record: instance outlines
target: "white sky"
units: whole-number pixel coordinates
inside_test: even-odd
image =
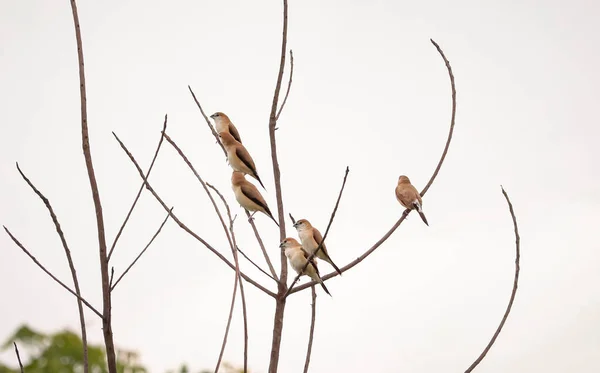
[[[286,212],[309,219],[324,232],[347,164],[351,169],[347,189],[328,239],[330,253],[340,267],[361,254],[386,232],[403,212],[393,194],[398,175],[407,174],[419,189],[427,182],[438,160],[446,138],[450,115],[450,91],[446,68],[428,38],[439,42],[453,65],[459,98],[455,137],[443,169],[423,201],[430,228],[413,214],[380,249],[356,268],[326,283],[333,295],[331,299],[319,289],[318,316],[310,372],[459,372],[467,368],[488,342],[503,313],[510,294],[514,268],[514,239],[510,217],[499,187],[502,183],[514,202],[522,236],[522,269],[519,290],[509,321],[478,372],[597,372],[600,368],[600,274],[598,166],[600,58],[599,6],[593,1],[424,2],[290,1],[289,44],[295,55],[294,85],[277,132]],[[229,184],[230,171],[188,92],[190,83],[207,112],[225,111],[238,127],[268,189],[263,195],[276,211],[267,126],[280,52],[281,10],[280,1],[129,1],[79,2],[86,62],[91,143],[110,243],[141,183],[136,172],[111,135],[116,131],[146,169],[158,139],[164,113],[169,113],[169,131],[207,181],[218,186],[239,215]],[[51,270],[71,285],[66,259],[45,207],[17,174],[15,160],[52,202],[73,252],[85,298],[101,309],[100,279],[93,205],[81,151],[76,48],[69,1],[0,1],[0,103],[2,134],[0,138],[0,220]],[[215,366],[230,302],[234,272],[170,221],[154,244],[113,293],[114,336],[117,346],[138,351],[152,372],[161,372],[187,361],[194,370]],[[2,233],[0,237],[0,340],[23,322],[43,331],[78,327],[76,300],[48,278]],[[183,220],[229,257],[231,253],[205,193],[168,143],[160,156],[150,182]],[[279,371],[300,372],[303,368],[310,317],[310,291],[291,296],[287,305]],[[111,261],[118,275],[145,245],[166,214],[150,194],[145,193]],[[267,372],[274,301],[247,284],[250,335],[249,365],[254,372]],[[242,362],[242,322],[237,308],[224,360],[237,364]],[[249,227],[241,217],[236,224],[239,245],[257,261],[264,263]],[[278,230],[265,216],[256,219],[278,269]],[[102,343],[100,320],[88,311],[88,329],[93,343]],[[242,269],[275,290],[273,282],[242,261]],[[15,362],[10,350],[0,356],[4,362]],[[297,236],[288,224],[288,235]]]

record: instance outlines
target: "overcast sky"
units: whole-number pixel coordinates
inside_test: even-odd
[[[329,254],[341,267],[363,253],[393,225],[403,211],[393,195],[397,177],[406,173],[420,190],[434,171],[447,136],[451,104],[448,72],[428,38],[438,41],[455,69],[458,103],[455,136],[443,169],[423,201],[430,228],[412,214],[385,244],[359,266],[327,282],[333,298],[318,289],[317,320],[310,372],[463,372],[481,352],[498,325],[509,298],[514,274],[514,238],[511,219],[500,188],[503,184],[513,201],[522,236],[522,272],[517,296],[505,329],[477,371],[489,373],[520,372],[596,372],[600,370],[600,247],[597,240],[600,217],[599,150],[600,51],[599,7],[594,1],[439,1],[431,2],[290,0],[288,42],[295,55],[294,83],[277,132],[285,210],[325,230],[346,166],[351,167],[347,188],[328,238]],[[279,1],[160,1],[79,1],[86,67],[90,139],[110,243],[141,183],[136,171],[112,137],[114,130],[146,168],[158,140],[164,114],[169,113],[169,131],[205,179],[220,188],[238,216],[236,230],[241,248],[264,267],[264,260],[229,186],[230,170],[186,88],[189,83],[207,112],[225,111],[236,124],[266,186],[265,198],[275,212],[276,208],[268,135],[268,118],[279,61],[282,5]],[[45,207],[17,174],[15,160],[52,202],[72,250],[85,298],[101,310],[101,296],[95,216],[81,148],[76,46],[69,1],[0,1],[0,223],[6,225],[47,267],[71,285],[65,255]],[[116,346],[140,352],[143,364],[160,373],[186,362],[194,369],[215,367],[230,303],[234,272],[170,221],[154,244],[113,293],[113,327]],[[44,332],[79,328],[75,299],[46,276],[2,233],[0,237],[0,340],[24,322]],[[208,198],[178,155],[166,143],[150,180],[180,218],[228,257],[232,256]],[[310,319],[310,290],[288,298],[279,371],[302,372]],[[166,214],[151,195],[145,192],[110,262],[118,275],[146,244]],[[249,366],[255,373],[268,370],[274,299],[246,285],[250,330]],[[241,365],[243,348],[241,310],[237,307],[224,360]],[[268,218],[260,214],[255,219],[278,270],[278,230]],[[101,321],[86,311],[91,343],[102,343]],[[242,269],[274,291],[274,283],[242,260]],[[12,350],[0,354],[1,361],[14,364]],[[321,263],[323,273],[332,271],[328,263]],[[296,231],[288,224],[288,235],[296,237]]]

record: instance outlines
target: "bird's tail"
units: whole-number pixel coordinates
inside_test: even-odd
[[[428,222],[422,210],[420,203],[416,202],[414,202],[415,209],[416,209],[420,216],[423,222],[428,226],[429,226]]]
[[[316,279],[320,284],[325,292],[330,296],[332,296],[322,280],[319,275],[317,275],[317,279]]]
[[[337,273],[341,276],[342,274],[341,270],[337,267],[337,266],[332,260],[328,254],[327,252],[323,251],[324,256],[325,254],[326,260],[327,262],[333,266]]]
[[[252,175],[260,184],[266,192],[266,189],[260,178],[256,172],[255,171],[254,175]]]
[[[279,223],[277,221],[273,216],[270,210],[268,208],[265,212],[267,216],[269,216],[275,223],[279,228]]]

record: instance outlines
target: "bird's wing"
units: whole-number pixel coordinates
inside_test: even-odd
[[[319,272],[317,265],[316,256],[315,256],[310,260],[310,264],[314,267],[316,273],[317,273],[320,277]],[[310,256],[311,255],[302,248],[301,250],[304,256],[305,260],[308,260]]]
[[[241,143],[242,143],[241,138],[237,129],[233,124],[233,123],[230,122],[229,127],[229,133],[233,136],[235,140]]]
[[[266,202],[256,187],[248,182],[241,185],[240,187],[243,194],[252,201],[264,209],[264,210],[269,211],[269,209]]]
[[[255,174],[256,174],[256,167],[254,162],[252,158],[247,150],[244,146],[237,146],[236,149],[236,154],[241,161]]]
[[[412,208],[412,201],[414,201],[414,192],[409,188],[403,185],[398,185],[395,191],[397,199],[405,208]]]
[[[317,244],[318,246],[323,240],[323,238],[319,230],[313,227],[312,232],[313,230],[313,238]],[[324,243],[323,242],[322,249],[325,253],[326,251],[326,244]]]

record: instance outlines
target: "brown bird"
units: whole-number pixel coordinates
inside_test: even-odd
[[[232,188],[234,192],[236,199],[241,206],[245,209],[252,212],[260,211],[268,216],[279,226],[278,222],[274,218],[265,200],[258,190],[253,184],[246,180],[242,172],[234,171],[231,178]]]
[[[216,129],[217,133],[222,132],[227,132],[231,134],[236,141],[242,143],[241,138],[237,129],[231,121],[227,115],[221,112],[216,112],[210,116],[215,122]]]
[[[331,295],[320,276],[315,258],[312,259],[302,274],[301,272],[306,264],[309,257],[309,255],[298,241],[293,238],[288,237],[281,242],[280,247],[284,249],[284,252],[294,270],[299,274],[309,276],[311,279],[320,283],[326,293],[331,296]]]
[[[424,223],[428,226],[428,222],[422,210],[422,200],[420,194],[412,184],[407,176],[401,175],[398,180],[398,184],[395,190],[396,197],[399,202],[404,207],[411,210],[416,210],[419,214]]]
[[[304,219],[300,219],[293,224],[297,231],[303,247],[305,251],[311,254],[315,253],[319,245],[323,240],[322,236],[318,229],[314,228],[308,220]],[[315,256],[327,262],[332,265],[338,274],[342,274],[341,270],[334,264],[327,251],[326,245],[323,243],[320,250]]]
[[[266,189],[257,173],[255,164],[247,149],[230,134],[227,132],[220,132],[219,136],[226,150],[228,161],[233,170],[247,174],[256,179],[264,189]]]

